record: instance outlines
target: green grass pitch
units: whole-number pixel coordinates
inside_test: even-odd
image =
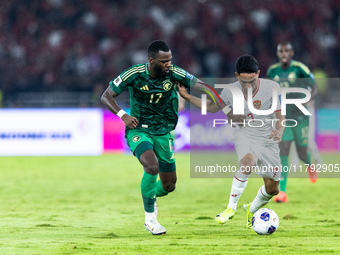
[[[218,225],[214,219],[215,215],[225,209],[231,185],[232,179],[200,179],[190,178],[190,160],[188,154],[176,154],[178,178],[177,189],[167,197],[158,199],[159,213],[158,219],[167,230],[167,235],[153,236],[144,229],[144,213],[140,191],[140,182],[143,172],[141,167],[133,156],[125,155],[105,155],[98,157],[1,157],[0,206],[0,254],[162,254],[287,254],[340,253],[340,190],[340,179],[319,179],[316,184],[311,184],[307,178],[288,180],[289,204],[276,204],[271,202],[266,206],[274,210],[280,218],[280,227],[272,236],[259,236],[254,232],[245,228],[245,216],[242,210],[238,209],[235,218],[225,225]],[[252,201],[263,180],[259,178],[251,178],[246,189],[239,202],[239,208],[244,202]],[[323,155],[325,163],[339,163],[339,155]],[[226,159],[236,156],[227,154]]]

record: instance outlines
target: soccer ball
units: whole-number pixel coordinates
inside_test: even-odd
[[[261,209],[260,209],[253,215],[252,220],[252,226],[255,232],[260,235],[269,235],[273,233],[278,229],[279,223],[279,219],[276,213],[272,210],[268,208],[263,208]]]

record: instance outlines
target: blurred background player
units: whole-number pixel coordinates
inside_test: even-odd
[[[278,98],[275,113],[267,115],[256,115],[251,112],[248,107],[247,96],[248,89],[251,89],[253,103],[255,108],[259,110],[266,110],[271,109],[273,98],[273,88],[280,90],[279,85],[271,80],[263,79],[259,79],[260,72],[257,60],[252,55],[244,55],[238,58],[236,65],[236,76],[238,81],[229,85],[237,88],[242,91],[245,98],[244,106],[245,110],[244,118],[247,123],[255,119],[263,121],[264,125],[260,127],[255,127],[248,125],[236,127],[234,134],[235,148],[240,166],[234,177],[230,194],[228,206],[226,210],[219,214],[215,218],[218,223],[223,224],[234,217],[237,209],[237,204],[241,196],[247,185],[248,179],[255,166],[260,168],[255,172],[260,175],[264,181],[264,185],[260,187],[256,196],[251,203],[245,203],[243,207],[247,217],[246,227],[251,228],[252,215],[260,208],[269,202],[273,196],[279,194],[280,170],[280,161],[278,144],[281,140],[284,128],[281,124],[285,117],[281,115],[281,106]],[[182,97],[197,107],[201,109],[201,99],[187,94],[185,87],[178,87]],[[219,95],[228,108],[233,106],[233,96],[230,90],[226,88]],[[220,109],[213,104],[210,100],[207,104],[207,111],[212,112],[216,112]],[[271,121],[266,121],[269,119],[279,119],[273,127]]]
[[[288,157],[292,141],[296,142],[295,143],[297,154],[300,160],[309,165],[312,163],[310,154],[307,149],[308,144],[309,122],[309,116],[304,115],[294,104],[288,104],[287,107],[286,119],[294,119],[298,123],[296,127],[286,127],[280,145],[280,154],[282,166],[282,170],[279,195],[274,198],[274,202],[288,202],[288,198],[286,191],[289,164]],[[311,101],[315,98],[318,93],[318,89],[313,75],[307,66],[300,62],[293,60],[294,53],[292,45],[289,41],[283,41],[277,47],[277,56],[280,62],[270,66],[267,72],[267,77],[279,83],[282,88],[293,87],[299,87],[311,90]],[[309,177],[311,182],[314,183],[317,181],[317,173],[310,168],[308,168]],[[305,97],[301,93],[289,93],[286,98],[294,98]],[[288,126],[295,124],[287,121]]]

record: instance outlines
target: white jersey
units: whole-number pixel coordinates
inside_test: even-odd
[[[227,85],[228,87],[233,86],[238,88],[243,93],[244,105],[245,125],[241,124],[234,132],[240,132],[244,135],[252,139],[268,139],[271,133],[272,129],[275,129],[276,125],[276,117],[274,113],[267,115],[258,115],[251,112],[248,106],[247,91],[242,91],[241,85],[238,80],[237,82]],[[281,97],[279,84],[271,80],[265,79],[258,79],[259,82],[257,90],[253,95],[252,99],[252,103],[255,109],[260,110],[268,110],[272,108],[273,96],[273,90],[277,90],[277,105],[274,110],[276,112],[281,110],[281,106],[280,97]],[[228,88],[224,88],[221,93],[220,96],[224,103],[231,108],[233,107],[233,96],[231,92]]]
[[[272,139],[269,139],[272,130],[276,128],[275,113],[273,113],[266,115],[257,115],[251,112],[248,106],[248,101],[245,95],[248,91],[243,91],[239,81],[228,85],[236,87],[243,93],[243,98],[238,97],[236,100],[244,100],[244,105],[245,125],[237,126],[234,132],[235,149],[238,156],[238,161],[239,161],[248,154],[253,154],[257,165],[260,168],[255,172],[264,178],[269,178],[275,181],[280,180],[281,171],[280,170],[281,164],[279,154],[279,148],[277,142]],[[276,112],[281,110],[280,95],[280,87],[276,82],[265,79],[259,79],[258,89],[253,95],[251,100],[254,107],[259,110],[267,110],[271,109]],[[220,96],[223,101],[232,109],[233,104],[233,96],[229,88],[224,88]],[[277,105],[273,106],[273,90],[277,90]]]

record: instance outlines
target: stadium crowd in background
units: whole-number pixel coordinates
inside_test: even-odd
[[[240,1],[191,0],[187,1],[174,0],[170,1],[99,0],[95,1],[74,0],[70,1],[62,0],[6,0],[0,8],[0,71],[1,81],[0,90],[4,93],[44,91],[99,91],[94,85],[106,84],[122,70],[133,64],[147,62],[147,56],[144,50],[150,41],[157,39],[165,39],[174,51],[174,63],[178,62],[184,68],[200,77],[233,77],[234,60],[240,55],[246,53],[254,55],[265,71],[271,63],[276,62],[275,47],[281,40],[290,40],[294,45],[297,59],[309,66],[311,70],[318,68],[326,71],[329,77],[337,77],[340,73],[340,51],[339,44],[340,2],[335,0],[309,1],[284,0]]]

